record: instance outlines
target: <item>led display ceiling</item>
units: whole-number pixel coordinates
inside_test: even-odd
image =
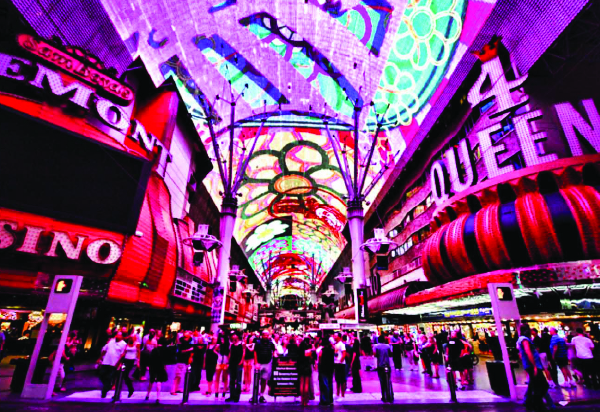
[[[285,280],[284,293],[300,293],[310,271],[323,277],[333,265],[346,243],[341,233],[346,223],[346,188],[321,119],[327,115],[334,138],[339,139],[348,158],[357,150],[361,169],[365,167],[368,150],[379,118],[383,125],[366,181],[367,188],[379,172],[393,167],[412,138],[491,12],[495,2],[491,0],[318,0],[298,1],[186,0],[175,2],[160,0],[131,1],[103,0],[104,6],[133,57],[141,57],[157,85],[171,77],[180,90],[211,158],[216,158],[205,120],[205,104],[217,115],[217,144],[226,159],[229,148],[230,101],[237,99],[235,113],[237,143],[234,147],[233,166],[251,144],[261,118],[270,118],[261,133],[240,191],[238,219],[235,235],[259,276],[275,267],[277,276]],[[204,181],[217,203],[221,202],[219,177],[216,166]],[[354,147],[351,133],[355,106],[363,107],[359,122],[360,137],[358,147]],[[387,177],[385,173],[367,199],[372,201]]]

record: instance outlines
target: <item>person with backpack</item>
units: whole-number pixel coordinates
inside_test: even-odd
[[[522,324],[520,328],[520,336],[517,342],[517,346],[524,370],[527,372],[529,378],[528,382],[528,386],[525,397],[525,405],[528,409],[532,409],[536,411],[546,411],[546,406],[543,399],[547,398],[549,386],[543,372],[543,367],[540,359],[539,354],[534,345],[531,336],[531,330],[528,324]]]

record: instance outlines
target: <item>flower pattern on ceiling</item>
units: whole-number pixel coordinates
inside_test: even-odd
[[[252,251],[259,247],[260,245],[284,234],[290,229],[290,225],[279,220],[273,220],[257,227],[254,231],[245,241],[245,252],[247,253]]]

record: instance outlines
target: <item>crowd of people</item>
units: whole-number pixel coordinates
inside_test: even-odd
[[[186,371],[189,375],[190,392],[200,391],[203,382],[206,396],[224,397],[226,402],[239,402],[241,392],[252,392],[254,370],[258,379],[258,399],[252,399],[257,403],[266,403],[265,393],[272,385],[273,359],[279,357],[293,358],[296,362],[299,379],[299,397],[303,406],[315,398],[315,384],[319,385],[320,405],[332,405],[335,398],[345,399],[347,390],[357,393],[363,392],[361,370],[377,371],[380,378],[383,402],[390,401],[384,382],[389,382],[391,368],[402,369],[402,358],[408,359],[410,370],[419,370],[435,379],[440,377],[439,368],[445,361],[458,374],[459,387],[464,388],[473,381],[471,354],[472,346],[455,331],[450,336],[445,332],[427,336],[421,331],[415,335],[383,332],[379,334],[366,331],[359,336],[353,332],[343,332],[315,334],[279,334],[266,329],[259,332],[245,333],[220,331],[216,334],[210,331],[182,331],[163,336],[161,331],[150,330],[143,337],[139,331],[107,330],[108,338],[98,361],[103,397],[114,387],[117,368],[123,364],[124,382],[131,398],[134,392],[132,379],[148,380],[147,400],[155,387],[158,403],[161,395],[161,385],[169,380],[166,365],[175,364],[170,390],[172,395],[183,392]],[[313,382],[313,371],[317,372],[318,383]]]
[[[183,391],[186,373],[189,373],[189,392],[202,391],[207,396],[223,397],[228,402],[239,402],[241,392],[252,393],[253,375],[257,377],[258,395],[254,402],[266,403],[265,393],[272,390],[273,359],[280,357],[291,358],[296,361],[299,383],[300,402],[304,405],[315,398],[315,384],[319,385],[320,405],[331,405],[336,398],[344,399],[347,390],[357,393],[363,392],[361,371],[377,371],[381,383],[382,401],[391,402],[384,383],[389,381],[389,376],[384,376],[393,368],[402,369],[403,358],[412,371],[418,371],[433,379],[440,379],[440,365],[447,368],[447,377],[453,381],[458,389],[467,390],[473,383],[473,344],[461,334],[461,330],[441,331],[427,336],[422,329],[413,334],[394,332],[362,332],[360,336],[353,332],[342,332],[314,334],[281,334],[265,329],[259,332],[211,331],[181,331],[164,336],[160,331],[149,330],[144,336],[138,331],[109,330],[107,342],[98,361],[103,398],[115,384],[115,374],[119,366],[123,364],[124,382],[132,396],[134,378],[148,383],[146,400],[155,387],[158,403],[161,395],[161,385],[169,380],[166,368],[167,364],[174,364],[174,375],[170,384],[170,393],[174,395]],[[578,328],[576,337],[561,338],[555,328],[545,329],[540,333],[523,323],[517,340],[508,335],[507,341],[510,346],[516,348],[529,378],[525,404],[534,410],[553,405],[547,389],[558,385],[558,370],[564,376],[562,387],[574,387],[576,379],[587,387],[597,387],[600,383],[600,370],[594,361],[600,353],[600,348]],[[317,372],[318,382],[313,382],[313,372]],[[68,352],[65,356],[65,365],[69,360]]]

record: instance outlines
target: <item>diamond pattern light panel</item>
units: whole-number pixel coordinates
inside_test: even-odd
[[[277,127],[264,127],[241,191],[239,219],[235,234],[258,275],[274,270],[283,282],[284,293],[301,293],[310,272],[315,271],[322,278],[332,266],[346,244],[341,232],[346,222],[345,188],[330,143],[316,116],[323,114],[336,118],[336,130],[349,156],[354,152],[350,134],[339,129],[352,124],[353,104],[364,105],[360,125],[362,133],[358,148],[360,163],[364,165],[377,116],[383,116],[384,130],[380,135],[366,187],[383,166],[393,166],[413,137],[491,12],[495,0],[324,0],[292,1],[274,0],[184,0],[175,2],[164,0],[102,0],[105,8],[134,57],[141,56],[156,86],[168,78],[173,78],[197,124],[200,135],[211,157],[215,157],[204,120],[203,102],[208,102],[220,119],[215,129],[223,132],[230,119],[230,105],[222,100],[242,95],[236,105],[236,120],[253,126],[238,131],[241,143],[234,147],[234,159],[239,159],[244,147],[249,148],[257,122],[247,123],[261,114],[277,114]],[[204,181],[216,201],[220,203],[218,174],[213,172]],[[221,133],[217,142],[223,155],[228,156],[228,133]],[[382,184],[382,180],[368,197],[373,200]]]

